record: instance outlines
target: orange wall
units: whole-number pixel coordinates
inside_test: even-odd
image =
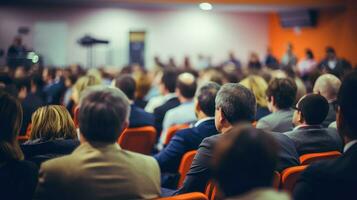
[[[301,28],[300,33],[296,33],[292,28],[282,28],[280,25],[278,14],[271,14],[269,21],[269,42],[274,54],[280,58],[281,58],[285,50],[286,44],[290,41],[294,46],[295,53],[299,58],[303,58],[305,48],[311,48],[315,54],[317,59],[321,59],[324,55],[325,46],[330,46],[334,47],[338,55],[339,56],[348,59],[354,66],[357,65],[357,6],[350,5],[344,10],[337,11],[335,10],[325,10],[319,12],[318,24],[317,27],[311,28]]]

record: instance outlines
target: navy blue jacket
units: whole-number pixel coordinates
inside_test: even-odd
[[[158,161],[161,171],[162,172],[168,172],[173,173],[177,172],[182,156],[187,152],[192,150],[196,150],[204,138],[209,137],[218,133],[216,129],[214,119],[209,120],[205,121],[200,124],[196,127],[189,128],[178,131],[175,135],[170,141],[168,145],[160,152],[153,157]]]
[[[160,106],[155,109],[154,108],[155,123],[155,127],[157,131],[158,135],[158,139],[159,138],[162,130],[162,125],[166,112],[171,109],[180,105],[180,103],[177,97],[174,97],[165,102],[164,104]]]
[[[146,126],[154,126],[155,124],[155,120],[154,115],[151,114],[147,112],[143,109],[133,104],[131,105],[131,109],[129,121],[129,128],[141,127]]]

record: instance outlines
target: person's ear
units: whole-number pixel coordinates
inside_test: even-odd
[[[195,112],[198,113],[201,111],[201,108],[199,104],[197,99],[195,99],[194,102],[195,108]]]
[[[225,124],[227,120],[226,121],[226,117],[223,112],[221,108],[219,108],[220,116],[219,114],[219,119],[218,120],[221,125],[224,125]]]
[[[73,119],[76,128],[80,127],[79,126],[79,111],[80,107],[78,106],[77,105],[74,109],[74,121]]]
[[[298,122],[302,124],[303,122],[304,124],[304,118],[301,111],[297,111],[298,118]]]

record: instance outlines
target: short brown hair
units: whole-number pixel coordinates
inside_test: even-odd
[[[274,97],[275,102],[277,107],[280,109],[286,109],[292,107],[296,99],[297,89],[296,83],[291,79],[289,78],[276,78],[278,79],[273,79],[269,84],[267,89],[266,94],[270,102],[271,97]]]
[[[32,140],[41,138],[42,139],[49,140],[62,138],[65,139],[72,139],[76,138],[76,129],[73,121],[68,111],[64,106],[56,105],[50,105],[48,106],[41,107],[34,112],[32,116],[31,128],[30,139]]]

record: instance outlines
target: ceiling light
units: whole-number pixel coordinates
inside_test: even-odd
[[[212,4],[211,4],[207,2],[202,2],[204,3],[200,3],[199,6],[201,10],[207,10],[205,11],[209,10],[212,10],[213,7]]]

